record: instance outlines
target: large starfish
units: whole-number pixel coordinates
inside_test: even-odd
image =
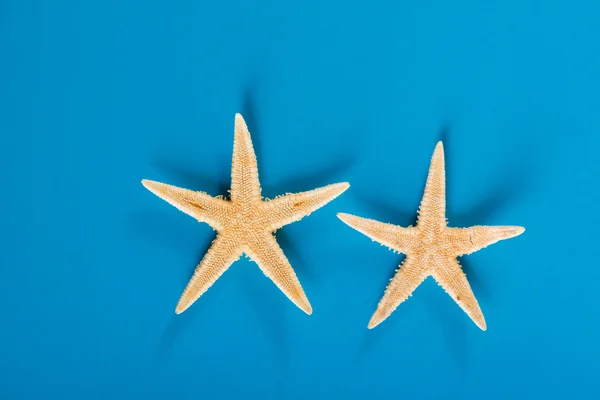
[[[235,120],[230,201],[220,197],[212,197],[205,193],[188,190],[165,184],[147,180],[142,181],[143,185],[154,194],[201,222],[205,222],[219,233],[198,266],[183,293],[176,308],[177,315],[186,310],[244,253],[256,262],[265,275],[272,280],[285,295],[296,305],[308,314],[312,314],[312,308],[295,273],[274,237],[273,232],[286,225],[299,220],[337,197],[349,187],[348,183],[333,184],[310,191],[294,194],[287,194],[271,200],[262,200],[256,158],[247,126],[240,114],[236,114]]]
[[[475,323],[481,330],[486,330],[486,323],[478,303],[458,262],[457,257],[477,251],[500,240],[511,238],[524,233],[524,228],[516,226],[475,226],[468,228],[452,228],[447,226],[446,216],[444,152],[442,142],[438,142],[432,158],[424,194],[420,207],[418,221],[415,227],[410,226],[406,228],[346,214],[339,213],[338,217],[348,225],[376,241],[406,255],[405,259],[390,282],[374,314],[368,323],[368,328],[372,329],[388,317],[428,276],[432,276]]]

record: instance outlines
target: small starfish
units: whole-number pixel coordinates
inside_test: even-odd
[[[200,222],[205,222],[219,233],[198,266],[183,293],[176,308],[176,314],[182,313],[189,307],[244,253],[257,263],[260,268],[294,304],[308,314],[312,314],[312,308],[295,273],[281,249],[278,245],[273,234],[276,230],[286,225],[299,220],[331,201],[342,193],[349,187],[348,183],[333,184],[310,191],[294,194],[287,194],[271,200],[262,200],[256,158],[247,126],[240,114],[236,114],[235,121],[230,202],[221,197],[212,197],[206,193],[193,191],[143,179],[142,184],[154,194]]]
[[[452,228],[447,226],[446,216],[444,152],[442,142],[438,142],[432,158],[424,194],[420,207],[418,221],[415,227],[410,226],[406,228],[346,214],[338,214],[339,218],[348,225],[374,240],[396,251],[406,254],[406,257],[387,287],[383,297],[369,323],[367,328],[372,329],[386,319],[428,276],[432,276],[438,283],[482,330],[486,330],[486,323],[478,303],[456,258],[463,255],[472,253],[498,241],[520,235],[526,229],[516,226],[475,226],[468,228]]]

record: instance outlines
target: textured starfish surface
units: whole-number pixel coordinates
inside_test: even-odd
[[[438,283],[482,330],[486,330],[486,323],[479,305],[457,260],[458,256],[472,253],[498,241],[514,237],[524,232],[524,228],[516,226],[475,226],[468,228],[448,228],[445,213],[446,204],[445,195],[445,170],[443,145],[439,141],[432,158],[424,194],[421,202],[417,225],[406,228],[346,214],[338,214],[338,217],[348,225],[374,240],[396,251],[406,254],[406,258],[391,280],[368,325],[370,330],[386,319],[428,276],[432,276]]]
[[[183,293],[176,308],[178,314],[186,310],[244,253],[257,263],[260,268],[293,303],[308,314],[312,314],[312,308],[294,271],[272,234],[278,229],[286,225],[299,220],[337,197],[349,187],[348,183],[333,184],[310,191],[284,195],[271,200],[263,200],[259,183],[256,158],[248,129],[241,115],[236,113],[235,122],[230,200],[153,181],[143,180],[143,185],[154,194],[201,222],[205,222],[219,233],[198,266]]]

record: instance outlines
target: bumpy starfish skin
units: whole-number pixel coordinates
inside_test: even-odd
[[[256,262],[265,275],[270,278],[291,301],[308,314],[312,314],[312,308],[294,271],[276,241],[273,232],[286,225],[299,220],[337,197],[349,187],[349,183],[340,183],[301,193],[284,195],[271,200],[263,201],[258,176],[257,163],[249,132],[241,115],[236,113],[230,201],[201,192],[192,191],[165,184],[147,180],[142,181],[143,185],[153,193],[185,213],[209,225],[219,233],[207,253],[198,266],[184,291],[176,308],[178,314],[186,310],[244,253]]]
[[[406,228],[346,214],[338,214],[338,217],[348,225],[374,240],[396,251],[406,254],[406,258],[391,280],[368,325],[369,329],[374,328],[389,316],[428,276],[432,276],[475,323],[481,330],[486,330],[486,323],[478,303],[456,258],[459,256],[472,253],[498,241],[514,237],[524,232],[524,228],[516,226],[476,226],[468,228],[448,228],[445,213],[446,204],[445,195],[445,171],[443,146],[439,141],[432,158],[424,194],[420,207],[417,225]]]

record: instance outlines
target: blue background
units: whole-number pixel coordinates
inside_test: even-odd
[[[599,247],[600,43],[600,4],[595,1],[322,2],[262,1],[104,1],[100,2],[3,0],[0,4],[0,109],[2,200],[2,254],[0,282],[0,395],[3,399],[88,398],[207,399],[226,398],[297,399],[362,398],[596,398],[600,395],[598,294],[600,289]],[[312,317],[301,313],[249,260],[241,259],[188,311],[177,317],[173,308],[215,233],[144,190],[139,180],[148,178],[219,195],[228,190],[235,111],[245,115],[255,142],[265,197],[348,180],[353,186],[342,196],[308,218],[284,228],[277,236],[315,309]],[[443,138],[447,158],[448,214],[450,225],[511,224],[526,226],[525,234],[461,259],[488,322],[488,332],[481,332],[430,278],[380,326],[370,332],[365,326],[401,258],[341,223],[334,214],[345,212],[404,225],[414,223],[434,145]]]

